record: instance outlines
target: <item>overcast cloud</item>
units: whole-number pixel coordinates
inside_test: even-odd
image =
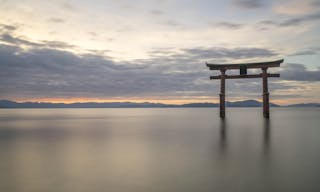
[[[209,97],[219,90],[219,83],[210,81],[209,76],[214,72],[209,72],[205,65],[204,61],[211,60],[222,62],[242,58],[266,58],[278,55],[275,51],[259,48],[237,48],[231,49],[215,47],[211,48],[195,48],[166,51],[160,49],[152,51],[152,58],[137,60],[129,62],[121,62],[96,54],[77,54],[57,48],[73,47],[62,42],[58,43],[47,42],[35,43],[6,34],[1,36],[3,41],[9,45],[0,44],[0,97],[5,98],[26,97],[24,98],[43,97],[91,97],[95,98],[116,97],[189,96],[205,96]],[[308,71],[304,65],[284,63],[281,69],[281,80],[316,82],[320,80],[320,67],[315,71]],[[261,87],[260,79],[229,83],[230,91],[230,96],[239,96],[256,97]],[[283,89],[292,89],[292,85],[278,83],[273,84],[271,80],[271,86],[274,90]],[[22,50],[21,45],[30,46],[28,50]],[[245,87],[245,91],[241,90]]]

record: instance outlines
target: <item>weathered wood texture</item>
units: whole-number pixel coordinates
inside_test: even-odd
[[[220,116],[221,118],[225,118],[225,75],[226,77],[225,72],[225,71],[223,68],[221,71],[221,80],[220,95],[219,93],[220,99]]]
[[[262,75],[263,91],[263,114],[265,118],[269,118],[269,100],[268,83],[268,79],[267,68],[262,68]]]
[[[253,68],[274,67],[279,67],[280,65],[284,60],[282,59],[280,60],[272,61],[268,62],[264,62],[248,63],[230,64],[215,64],[207,63],[206,61],[207,68],[208,66],[210,70],[230,69],[240,69],[240,66],[245,66],[248,68],[246,69]]]
[[[250,78],[261,78],[263,77],[262,74],[251,74],[247,75],[225,75],[225,79],[235,79]],[[267,77],[280,77],[280,74],[267,74]],[[221,77],[221,75],[217,75],[219,76],[210,76],[210,79],[220,79]]]

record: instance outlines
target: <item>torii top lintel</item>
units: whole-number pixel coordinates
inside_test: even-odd
[[[246,68],[263,68],[276,67],[280,67],[280,63],[281,63],[285,60],[281,59],[280,60],[265,62],[247,63],[229,64],[215,64],[207,63],[206,61],[207,68],[208,66],[210,70],[234,69],[240,69],[241,66],[246,66]]]

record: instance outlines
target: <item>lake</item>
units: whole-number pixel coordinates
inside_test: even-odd
[[[226,119],[220,121],[218,108],[144,108],[116,109],[107,108],[103,109],[0,109],[0,192],[99,192],[103,191],[114,192],[216,192],[285,191],[320,191],[320,108],[271,108],[271,120],[265,120],[262,116],[262,108],[227,108]]]

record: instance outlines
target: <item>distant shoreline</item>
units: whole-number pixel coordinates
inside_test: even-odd
[[[177,104],[172,104],[154,103],[146,102],[142,103],[126,102],[114,102],[98,103],[94,102],[76,103],[68,103],[70,104],[63,103],[59,103],[37,102],[18,102],[7,100],[0,100],[0,108],[4,109],[13,108],[214,108],[219,107],[219,103],[199,103]],[[258,101],[254,100],[243,100],[245,101],[226,102],[226,107],[262,107],[262,103]],[[270,103],[270,107],[320,107],[320,103],[306,103],[287,105],[279,105]]]

